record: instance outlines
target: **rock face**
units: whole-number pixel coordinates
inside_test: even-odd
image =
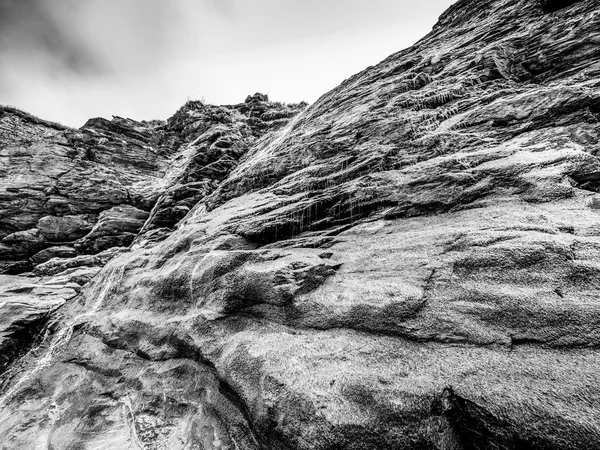
[[[64,304],[66,300],[75,296],[81,289],[100,269],[82,269],[67,271],[56,277],[37,278],[0,275],[0,375],[4,372],[11,362],[21,355],[25,354],[41,336],[36,336],[46,324],[50,314]]]
[[[100,118],[90,119],[80,130],[72,130],[61,125],[41,120],[13,108],[0,107],[0,273],[20,273],[32,270],[39,261],[39,253],[51,247],[71,247],[77,254],[92,254],[112,247],[129,245],[143,227],[145,231],[163,227],[171,228],[201,199],[216,188],[218,182],[226,177],[237,161],[258,138],[281,127],[306,105],[285,105],[268,101],[268,97],[257,94],[240,105],[217,107],[195,101],[189,102],[167,121],[142,122],[116,117],[111,121]]]
[[[160,173],[131,183],[132,201],[119,200],[104,209],[70,209],[54,227],[35,227],[49,212],[26,213],[9,223],[14,227],[0,254],[5,256],[20,241],[27,250],[50,236],[73,233],[69,216],[102,215],[75,247],[93,253],[103,248],[106,236],[135,235],[131,248],[111,247],[100,254],[50,260],[36,267],[36,273],[65,277],[88,264],[68,266],[78,259],[107,257],[110,261],[79,295],[53,314],[43,332],[21,340],[33,350],[11,357],[0,397],[0,448],[288,449],[567,450],[600,448],[600,305],[597,300],[600,286],[600,159],[600,11],[595,1],[541,2],[534,0],[460,0],[443,15],[428,37],[349,79],[289,122],[295,110],[254,95],[243,104],[224,108],[189,103],[162,127],[148,123],[147,142],[162,142]],[[62,243],[52,241],[46,250],[59,253]],[[135,140],[140,135],[113,130]]]

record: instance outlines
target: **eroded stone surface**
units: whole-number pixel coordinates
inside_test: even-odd
[[[77,293],[98,271],[92,273],[81,270],[76,274],[65,273],[53,278],[24,277],[0,275],[0,374],[4,372],[15,359],[26,353],[37,340],[52,312],[56,310]]]
[[[101,118],[91,119],[78,131],[39,119],[12,108],[0,107],[0,273],[20,273],[30,271],[39,263],[33,255],[50,247],[71,246],[80,254],[93,254],[114,247],[128,246],[143,227],[144,232],[159,228],[172,229],[196,203],[213,191],[235,166],[238,160],[256,140],[288,123],[305,105],[282,105],[257,94],[241,105],[223,106],[206,105],[201,102],[189,102],[167,121],[140,122],[115,116],[111,121]],[[116,218],[120,210],[124,219]]]
[[[254,120],[279,117],[267,110],[260,95],[229,109],[189,103],[176,116],[177,132],[192,139],[164,174],[165,188],[130,251],[117,253],[75,300],[64,306],[45,339],[31,352],[13,364],[0,396],[0,434],[4,448],[26,449],[38,444],[60,448],[99,446],[153,448],[378,449],[477,450],[490,449],[567,450],[600,448],[600,390],[598,386],[600,327],[600,212],[596,207],[600,176],[600,45],[600,12],[594,0],[579,1],[551,12],[536,0],[462,0],[449,9],[429,35],[412,47],[352,77],[276,132],[255,139],[264,127]],[[37,267],[64,269],[59,259]],[[26,236],[34,243],[37,235],[27,227]],[[250,145],[242,156],[237,149]]]

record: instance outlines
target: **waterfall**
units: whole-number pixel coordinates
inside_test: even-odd
[[[63,325],[51,338],[52,339],[44,356],[37,360],[34,367],[28,370],[3,394],[0,397],[0,408],[3,408],[7,403],[22,386],[37,375],[51,364],[54,356],[66,347],[72,338],[75,326],[84,319],[96,313],[103,305],[111,290],[122,280],[124,273],[124,267],[110,267],[99,281],[103,284],[90,308],[85,312],[76,316]],[[30,351],[29,354],[38,350],[43,346],[47,339],[48,331],[47,331],[40,345]],[[86,296],[90,297],[91,293]]]

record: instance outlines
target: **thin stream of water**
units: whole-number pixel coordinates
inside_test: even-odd
[[[110,291],[123,277],[124,271],[124,267],[108,268],[108,274],[104,276],[102,280],[104,284],[98,293],[96,299],[89,309],[84,313],[77,316],[68,321],[65,325],[54,334],[46,352],[43,357],[37,360],[34,367],[23,374],[0,398],[0,408],[4,407],[7,403],[22,386],[51,364],[53,358],[58,352],[66,347],[72,338],[75,326],[83,319],[92,315],[98,311],[102,306]],[[44,338],[39,346],[31,350],[28,354],[36,351],[45,343],[46,339]]]

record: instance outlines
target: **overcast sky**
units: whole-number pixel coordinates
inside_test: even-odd
[[[167,118],[188,99],[202,99],[215,104],[239,103],[250,93],[267,92],[271,99],[288,102],[313,101],[351,75],[414,43],[429,31],[441,13],[455,1],[451,0],[422,0],[418,2],[403,0],[0,0],[0,104],[13,105],[44,118],[80,127],[89,117],[118,115],[138,119]]]

